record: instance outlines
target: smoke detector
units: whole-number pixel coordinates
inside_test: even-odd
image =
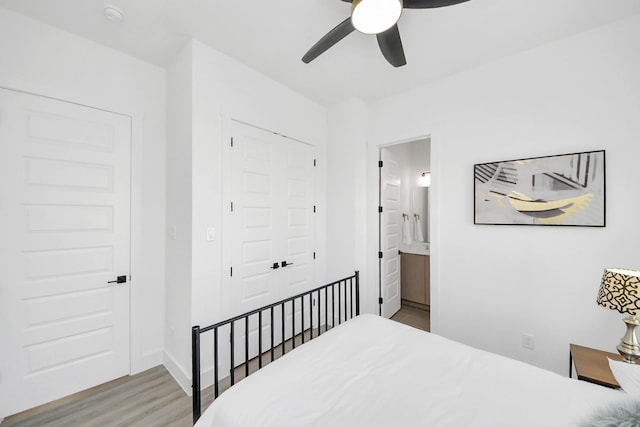
[[[124,15],[123,11],[119,8],[115,6],[111,5],[108,5],[104,6],[104,12],[106,19],[114,23],[120,23],[124,20]]]

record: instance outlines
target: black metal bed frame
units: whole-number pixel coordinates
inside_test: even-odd
[[[192,327],[192,362],[193,424],[199,419],[201,414],[201,399],[200,338],[201,334],[214,330],[213,345],[214,357],[213,364],[214,376],[213,380],[214,394],[214,400],[219,394],[219,343],[219,328],[228,324],[230,328],[229,338],[230,342],[230,366],[229,370],[230,386],[234,385],[235,379],[234,330],[236,322],[244,320],[244,362],[245,374],[243,378],[249,376],[249,362],[254,359],[258,360],[258,369],[263,368],[263,355],[270,353],[270,362],[275,360],[275,348],[281,346],[282,355],[286,354],[285,343],[290,340],[293,349],[296,345],[296,337],[301,336],[301,343],[305,344],[305,297],[309,302],[309,340],[314,339],[314,327],[317,327],[317,336],[321,335],[323,326],[325,331],[336,326],[336,297],[337,299],[337,324],[354,317],[354,304],[356,316],[360,314],[359,271],[355,271],[353,275],[279,301],[220,322],[202,328],[197,325]],[[258,315],[258,354],[250,360],[249,353],[249,321],[251,316]],[[267,352],[263,352],[263,332],[262,321],[264,312],[268,312],[270,319],[269,327],[270,331],[270,348]],[[274,343],[275,324],[274,319],[274,308],[281,307],[281,318],[280,325],[282,333],[282,343]],[[285,308],[287,303],[291,303],[291,336],[287,338],[285,334],[285,323],[286,319]],[[300,300],[301,318],[300,332],[296,333],[295,312],[296,300]],[[325,325],[321,324],[322,307],[324,310]],[[315,295],[317,304],[312,302]],[[324,306],[322,302],[322,296],[324,292]],[[317,320],[314,326],[314,314]],[[332,319],[330,327],[328,319]]]

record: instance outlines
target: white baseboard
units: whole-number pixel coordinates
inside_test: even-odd
[[[185,392],[188,396],[192,396],[192,388],[191,377],[190,373],[186,372],[175,359],[174,357],[165,350],[163,353],[163,364],[171,375]]]
[[[213,378],[214,374],[213,371],[213,367],[210,368],[206,370],[201,370],[201,390],[202,390],[213,385]],[[223,378],[219,378],[220,381]]]
[[[163,353],[163,364],[168,371],[188,396],[192,396],[192,387],[191,374],[186,372],[176,361],[170,354],[165,351]],[[213,366],[205,370],[201,370],[201,390],[213,385]]]
[[[162,350],[157,350],[143,355],[140,359],[132,361],[131,368],[131,375],[133,375],[147,370],[157,366],[163,364],[163,354]]]

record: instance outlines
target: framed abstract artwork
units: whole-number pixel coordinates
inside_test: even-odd
[[[606,226],[605,215],[605,150],[594,151],[478,164],[474,165],[474,224],[509,225],[540,225],[602,227]]]

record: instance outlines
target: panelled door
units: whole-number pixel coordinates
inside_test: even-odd
[[[399,310],[401,306],[400,283],[400,265],[399,246],[402,230],[401,221],[402,215],[400,211],[401,167],[390,150],[383,148],[380,150],[382,165],[380,172],[380,205],[382,209],[380,216],[380,251],[383,257],[379,259],[380,267],[380,295],[383,301],[381,309],[382,316],[389,318]]]
[[[233,210],[231,214],[231,270],[229,315],[239,314],[313,288],[313,272],[315,220],[314,215],[314,163],[312,146],[238,122],[233,122],[232,173],[232,196]],[[267,333],[269,319],[265,316],[262,326]],[[250,327],[250,334],[257,333],[257,321]],[[281,335],[280,328],[276,328],[276,340],[280,343]],[[288,321],[286,334],[291,335]],[[290,319],[291,313],[286,312],[285,317]],[[300,317],[298,308],[295,316]]]
[[[38,96],[0,89],[0,237],[0,404],[0,418],[85,389],[129,373],[129,291],[128,278],[130,266],[130,119],[125,116]]]

